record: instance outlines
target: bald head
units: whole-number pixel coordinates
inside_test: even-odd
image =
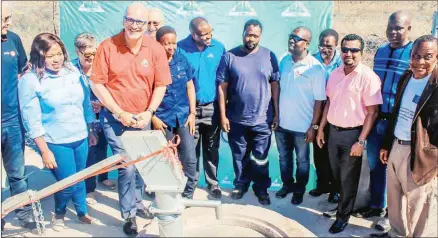
[[[156,37],[157,30],[161,28],[164,24],[164,18],[163,14],[161,10],[157,8],[151,8],[153,9],[149,9],[148,26],[148,33],[154,40]]]
[[[299,26],[293,30],[293,33],[299,36],[304,39],[308,40],[309,44],[311,41],[312,37],[312,33],[310,29],[306,27],[302,26]]]
[[[409,13],[405,11],[399,10],[401,11],[394,12],[389,18],[386,32],[387,38],[392,48],[399,48],[409,43],[408,36],[409,33],[411,29],[411,17]]]
[[[7,33],[7,31],[12,21],[11,22],[12,13],[10,8],[9,3],[2,1],[1,6],[2,4],[1,18],[2,16],[2,26],[1,33],[2,35],[6,35]]]
[[[127,40],[130,42],[135,42],[141,39],[144,33],[147,29],[148,15],[148,10],[143,4],[137,3],[132,3],[126,9],[123,23],[124,29],[125,40]]]
[[[148,9],[143,4],[139,3],[133,3],[127,6],[125,13],[125,16],[129,16],[137,20],[149,21],[148,20]]]

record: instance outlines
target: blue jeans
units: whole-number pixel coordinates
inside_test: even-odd
[[[25,174],[24,147],[24,138],[22,128],[20,123],[17,118],[16,122],[12,122],[7,125],[1,124],[1,151],[3,163],[8,179],[9,183],[11,196],[13,196],[24,192],[28,190],[27,176]],[[27,222],[32,220],[32,212],[31,205],[27,205],[14,211],[21,223]]]
[[[103,130],[102,130],[97,133],[99,139],[97,145],[90,147],[87,159],[87,165],[86,163],[87,168],[107,158],[107,149],[108,143],[107,141]],[[96,183],[96,175],[85,180],[86,186],[86,191],[87,193],[94,192],[96,188],[97,184]],[[100,174],[97,177],[99,182],[101,182],[108,179],[108,172]]]
[[[166,134],[165,136],[167,140],[171,140],[175,135],[179,135],[181,140],[178,149],[179,159],[182,163],[183,169],[185,175],[188,179],[187,180],[186,186],[182,195],[187,198],[192,198],[194,191],[196,187],[197,173],[197,160],[195,148],[194,137],[190,133],[188,126],[184,127],[170,128],[171,127],[166,128]]]
[[[280,164],[281,178],[283,183],[283,187],[287,189],[293,190],[294,192],[303,194],[309,179],[310,153],[310,144],[305,142],[305,133],[300,132],[296,132],[284,129],[280,127],[275,131],[275,136],[279,153],[280,160]],[[294,182],[293,174],[294,170],[293,155],[294,149],[296,153],[296,161],[297,165],[296,172],[296,185]]]
[[[382,146],[384,137],[388,126],[388,120],[377,120],[375,125],[372,129],[367,139],[367,156],[369,164],[370,172],[370,191],[371,195],[370,208],[379,208],[381,209],[386,208],[387,194],[386,178],[387,176],[387,168],[386,164],[381,163],[380,158],[379,160],[381,146]]]
[[[57,144],[47,143],[49,148],[53,153],[58,167],[52,171],[58,181],[66,178],[85,169],[88,152],[88,139],[84,139],[76,142],[64,144]],[[85,181],[81,181],[54,194],[55,204],[55,215],[65,215],[67,206],[71,198],[73,202],[78,216],[83,216],[87,214],[86,194]]]
[[[247,126],[232,122],[230,122],[230,131],[228,134],[228,141],[233,157],[233,165],[235,173],[234,187],[246,190],[248,189],[251,182],[254,182],[253,189],[255,193],[266,193],[271,184],[271,180],[269,174],[268,152],[270,147],[271,139],[271,132],[269,124],[266,123],[254,126]]]
[[[119,202],[122,218],[125,220],[136,216],[137,209],[145,209],[142,201],[144,190],[144,182],[134,165],[129,165],[129,166],[118,169],[118,188]],[[142,130],[123,126],[107,109],[103,109],[99,115],[102,127],[109,145],[114,155],[119,154],[126,154],[123,144],[120,138],[124,131],[133,130]],[[147,126],[143,130],[149,130],[151,126]]]

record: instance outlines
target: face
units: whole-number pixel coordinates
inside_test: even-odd
[[[123,22],[125,33],[125,37],[130,40],[136,40],[140,39],[143,35],[147,28],[147,24],[148,20],[146,15],[143,10],[139,9],[135,9],[131,10],[128,10],[125,17]]]
[[[10,12],[8,7],[3,7],[2,10],[2,18],[1,16],[2,24],[2,28],[1,33],[2,35],[6,35],[7,33],[7,31],[12,22],[12,13]]]
[[[82,67],[87,68],[91,67],[93,63],[96,52],[97,49],[94,47],[87,47],[86,49],[82,51],[78,49],[77,48],[76,53],[78,56],[79,60]]]
[[[169,33],[164,35],[160,38],[159,42],[164,48],[168,57],[169,57],[173,56],[177,47],[177,37],[176,35],[172,33]]]
[[[45,67],[50,70],[57,72],[62,68],[64,61],[64,55],[62,50],[59,44],[55,44],[46,52],[45,57]]]
[[[296,30],[295,30],[289,35],[288,48],[289,52],[293,55],[300,55],[307,49],[309,45],[309,41],[308,37],[305,33],[304,31]]]
[[[424,77],[430,74],[436,66],[438,58],[438,49],[437,51],[438,46],[432,42],[424,42],[414,46],[411,55],[410,66],[416,78],[420,77]]]
[[[359,40],[354,40],[352,41],[344,41],[341,48],[343,64],[347,67],[354,67],[358,65],[361,61],[362,57],[361,44]]]
[[[390,20],[388,23],[386,31],[386,35],[389,42],[390,42],[391,46],[396,47],[402,46],[403,43],[406,39],[412,27],[408,25],[408,23],[397,20]]]
[[[208,46],[211,44],[212,34],[213,30],[209,24],[205,22],[204,22],[200,24],[197,31],[193,33],[192,32],[192,36],[195,41],[198,45]]]
[[[247,50],[251,51],[255,49],[258,45],[260,40],[261,34],[262,33],[261,30],[260,26],[257,26],[251,25],[247,27],[243,34],[243,40],[244,46]]]
[[[157,12],[151,12],[153,13],[149,14],[148,25],[147,27],[149,35],[154,39],[156,38],[156,32],[159,28],[163,26],[164,22],[163,18],[161,13]]]
[[[331,60],[334,56],[335,51],[336,47],[336,41],[335,37],[331,36],[328,36],[321,38],[318,48],[321,56],[323,60]]]

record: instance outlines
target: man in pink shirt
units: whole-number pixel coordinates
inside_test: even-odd
[[[336,191],[340,191],[340,198],[336,216],[336,220],[330,228],[329,232],[335,234],[343,231],[347,224],[354,207],[360,176],[362,160],[362,155],[364,148],[366,139],[373,126],[374,122],[378,115],[378,106],[382,103],[381,86],[381,82],[378,76],[374,73],[372,69],[361,63],[364,45],[364,41],[360,36],[353,34],[346,35],[341,43],[342,60],[344,64],[331,73],[326,89],[326,93],[328,98],[318,132],[317,139],[318,146],[322,147],[325,142],[324,135],[324,128],[328,121],[330,128],[328,143],[329,159],[335,181]]]

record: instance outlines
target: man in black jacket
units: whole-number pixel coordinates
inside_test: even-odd
[[[432,209],[437,203],[436,195],[437,189],[438,127],[438,71],[437,67],[438,57],[438,39],[429,35],[418,38],[413,44],[410,67],[400,79],[395,100],[395,105],[390,120],[389,125],[380,155],[382,163],[388,164],[388,207],[389,219],[391,228],[388,233],[378,234],[371,234],[375,237],[388,237],[407,236],[411,237],[436,236],[436,220],[437,214]],[[405,211],[404,215],[401,210]]]

